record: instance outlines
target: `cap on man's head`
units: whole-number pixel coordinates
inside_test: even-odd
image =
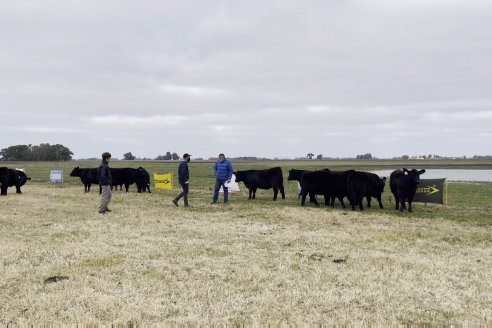
[[[183,158],[187,158],[191,157],[191,155],[187,153],[186,152],[183,156]]]
[[[102,152],[102,158],[105,159],[112,157],[110,156],[112,155],[108,152],[104,152],[103,154]]]

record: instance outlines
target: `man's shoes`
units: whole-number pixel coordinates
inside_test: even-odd
[[[209,204],[214,205],[218,203],[213,201]]]
[[[229,202],[227,202],[223,203],[224,206],[228,206],[229,204]]]
[[[108,208],[107,209],[106,207],[105,212],[112,212],[112,210]]]
[[[103,214],[105,214],[106,211],[104,210],[99,210],[98,213]]]
[[[172,201],[175,206],[178,207],[179,205],[178,204],[178,200],[174,199]]]
[[[194,207],[188,204],[187,204],[183,206],[186,208],[189,208]]]

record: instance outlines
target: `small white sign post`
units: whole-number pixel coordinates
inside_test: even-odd
[[[50,173],[50,182],[53,183],[63,183],[63,170],[52,169]]]

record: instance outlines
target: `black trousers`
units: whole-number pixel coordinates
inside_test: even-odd
[[[189,184],[188,184],[183,181],[184,182],[180,181],[179,182],[181,186],[183,191],[176,197],[177,202],[178,201],[182,198],[183,198],[185,207],[187,204],[188,206],[188,198],[189,188]]]

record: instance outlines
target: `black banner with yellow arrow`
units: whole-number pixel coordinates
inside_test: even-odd
[[[447,186],[446,177],[441,179],[420,179],[420,183],[417,187],[416,193],[413,202],[432,203],[443,204],[447,206]]]

